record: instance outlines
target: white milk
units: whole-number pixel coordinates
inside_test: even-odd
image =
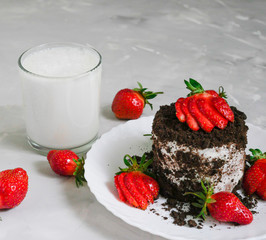
[[[99,129],[100,88],[101,78],[101,58],[98,52],[92,49],[73,44],[68,45],[56,44],[48,44],[40,47],[34,48],[23,54],[20,59],[24,101],[25,105],[25,117],[27,133],[30,143],[36,144],[46,148],[55,149],[72,149],[77,148],[88,143],[96,137]]]

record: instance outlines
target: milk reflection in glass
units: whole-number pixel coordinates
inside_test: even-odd
[[[101,72],[101,55],[95,50],[86,46],[74,44],[57,43],[59,44],[46,44],[31,49],[22,54],[19,60],[20,70],[22,77],[26,127],[29,143],[38,150],[61,149],[70,149],[77,150],[76,152],[83,151],[82,147],[90,143],[97,135],[99,127],[99,111]]]

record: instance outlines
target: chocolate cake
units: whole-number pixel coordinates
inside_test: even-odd
[[[152,128],[153,150],[154,157],[153,164],[153,170],[160,186],[160,191],[163,196],[177,199],[181,201],[187,201],[188,199],[182,195],[186,192],[197,191],[202,191],[200,180],[207,181],[214,186],[214,192],[225,191],[231,191],[241,180],[243,176],[245,163],[245,150],[247,142],[247,132],[248,128],[245,124],[246,115],[234,107],[231,107],[235,117],[234,122],[229,122],[226,128],[221,130],[216,127],[210,132],[206,132],[201,129],[194,131],[189,128],[187,124],[179,121],[176,116],[176,112],[174,103],[170,105],[161,106],[154,119]]]

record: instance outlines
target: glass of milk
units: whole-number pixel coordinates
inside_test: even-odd
[[[27,136],[29,144],[36,150],[44,154],[53,149],[70,149],[77,153],[82,153],[86,152],[97,137],[99,126],[100,94],[102,63],[102,59],[100,53],[90,46],[73,43],[48,43],[30,49],[24,52],[20,57],[18,61],[19,69],[22,80],[23,95]]]

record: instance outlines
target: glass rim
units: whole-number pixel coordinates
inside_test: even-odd
[[[18,65],[21,70],[31,75],[43,78],[52,79],[61,79],[78,78],[88,74],[89,73],[95,70],[101,65],[102,61],[102,57],[100,53],[93,47],[88,44],[88,45],[78,43],[70,42],[49,42],[51,43],[46,43],[32,47],[23,52],[18,59]],[[85,71],[74,75],[59,77],[52,76],[48,76],[40,74],[35,73],[25,68],[22,63],[22,59],[25,55],[26,54],[32,51],[33,53],[34,51],[35,50],[45,48],[49,48],[50,45],[50,48],[54,48],[56,46],[60,47],[61,46],[78,47],[93,50],[98,55],[99,59],[98,63],[92,68],[89,68],[89,69]]]

